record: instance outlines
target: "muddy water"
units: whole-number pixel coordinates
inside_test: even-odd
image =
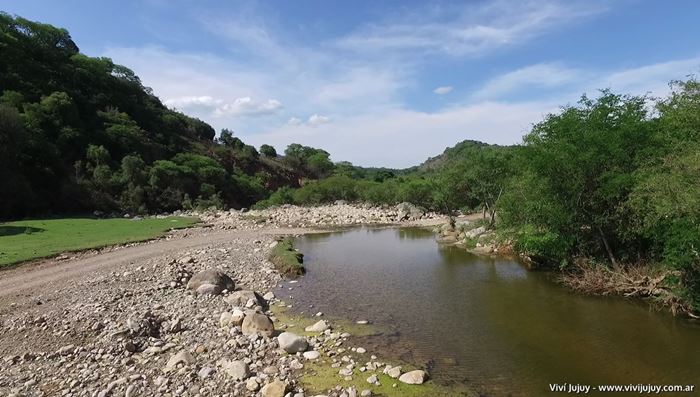
[[[549,383],[614,384],[700,384],[700,324],[676,318],[649,308],[647,304],[615,298],[600,298],[578,295],[552,282],[550,273],[528,271],[515,260],[485,258],[472,255],[459,248],[439,246],[431,232],[420,229],[355,229],[349,231],[300,237],[295,244],[304,254],[308,273],[289,292],[296,308],[319,311],[353,320],[368,319],[386,329],[385,334],[367,342],[401,357],[429,367],[434,379],[441,382],[469,382],[490,395],[538,396],[549,395]]]

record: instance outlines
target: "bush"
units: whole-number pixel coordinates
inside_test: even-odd
[[[515,250],[528,256],[536,263],[546,265],[563,267],[568,263],[565,261],[567,253],[570,249],[571,241],[556,233],[546,230],[539,229],[531,225],[526,225],[516,230],[513,234],[514,244]]]
[[[681,289],[681,294],[685,297],[695,310],[700,310],[700,226],[696,220],[690,219],[680,219],[667,226],[663,232],[663,236],[661,240],[663,244],[662,250],[663,262],[669,266],[680,271],[681,276],[679,281]]]
[[[339,200],[353,201],[357,199],[356,188],[356,181],[346,176],[340,176],[336,175],[319,181],[312,181],[293,192],[294,204],[318,204],[331,202]]]

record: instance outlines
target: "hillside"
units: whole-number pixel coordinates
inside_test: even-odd
[[[475,151],[485,148],[499,148],[499,145],[493,145],[478,141],[470,140],[464,140],[451,147],[446,148],[442,153],[434,157],[431,157],[417,167],[417,171],[421,171],[425,172],[436,171],[441,169],[448,168],[458,162],[465,160]]]
[[[4,186],[0,193],[0,219],[55,213],[105,211],[156,212],[197,205],[217,204],[237,207],[250,205],[281,185],[296,185],[299,175],[279,161],[274,153],[267,158],[226,131],[215,141],[215,130],[207,123],[167,108],[129,68],[113,63],[110,59],[89,57],[81,53],[66,30],[0,13],[0,46],[2,53],[0,64],[0,176]]]

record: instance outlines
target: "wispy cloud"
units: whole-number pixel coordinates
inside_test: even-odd
[[[607,87],[633,93],[660,90],[670,80],[697,71],[700,58],[684,59],[620,70],[570,66],[563,62],[541,62],[516,68],[488,80],[472,94],[452,89],[450,83],[463,85],[457,74],[449,80],[427,83],[445,86],[421,85],[422,60],[466,56],[465,62],[476,62],[469,56],[484,55],[489,51],[517,44],[600,11],[594,4],[548,0],[544,2],[514,3],[486,2],[465,6],[460,11],[440,9],[418,15],[404,15],[363,27],[335,41],[298,44],[267,22],[255,17],[238,18],[234,24],[225,16],[201,20],[230,50],[216,54],[175,52],[156,47],[112,48],[103,54],[131,67],[170,106],[179,107],[219,128],[233,128],[250,145],[271,144],[280,149],[293,142],[324,148],[330,152],[334,160],[347,160],[357,164],[401,167],[414,165],[463,139],[477,139],[493,143],[510,144],[518,142],[531,125],[559,106],[576,100],[581,93]],[[410,98],[411,94],[421,95],[430,90],[443,98]],[[548,95],[510,95],[541,91]],[[426,112],[422,106],[430,101],[434,108]]]
[[[364,53],[375,53],[384,56],[390,52],[401,52],[442,53],[455,56],[476,55],[499,48],[529,40],[557,26],[604,11],[604,7],[594,2],[543,0],[520,2],[502,1],[464,4],[458,8],[453,7],[426,13],[425,18],[414,14],[377,24],[370,24],[336,41],[338,47]]]
[[[575,82],[579,82],[586,78],[586,72],[554,63],[544,63],[527,66],[501,75],[488,81],[477,91],[472,95],[476,98],[489,99],[497,98],[515,91],[530,87],[545,87],[547,88],[558,87]]]
[[[309,118],[307,122],[308,125],[313,126],[318,126],[324,124],[330,123],[332,121],[329,117],[317,114],[312,114]]]
[[[453,87],[451,86],[441,86],[436,88],[432,91],[436,94],[440,95],[444,95],[450,93],[453,89]]]

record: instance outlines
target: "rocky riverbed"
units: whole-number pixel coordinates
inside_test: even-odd
[[[204,221],[215,223],[217,227],[234,228],[239,226],[242,219],[250,221],[261,227],[265,226],[282,227],[337,227],[357,225],[390,224],[402,223],[433,224],[444,222],[444,216],[426,210],[409,203],[402,203],[395,206],[376,206],[368,204],[349,204],[341,200],[332,205],[328,205],[308,207],[285,205],[262,210],[240,211],[215,211],[199,214]]]
[[[88,253],[83,260],[91,263],[90,270],[67,279],[51,278],[45,283],[36,283],[49,272],[57,273],[73,259],[66,257],[0,272],[13,286],[0,299],[0,396],[229,396],[298,397],[318,394],[347,397],[372,395],[383,379],[392,379],[396,386],[422,384],[428,377],[423,370],[406,371],[353,344],[352,334],[337,330],[333,321],[319,320],[303,331],[285,332],[294,325],[271,308],[290,306],[275,296],[275,289],[282,279],[267,258],[277,236],[289,231],[270,232],[284,226],[336,226],[436,220],[436,216],[411,207],[379,208],[339,204],[312,208],[287,207],[244,213],[232,211],[199,214],[209,226],[172,233],[168,242],[151,242],[147,254],[129,256],[138,246],[104,251],[111,254],[109,266],[99,266],[106,253]],[[337,378],[337,386],[326,390],[306,390],[300,379],[308,368],[330,368]],[[341,382],[362,378],[362,387],[345,385]],[[203,241],[196,246],[184,244],[193,237]]]

